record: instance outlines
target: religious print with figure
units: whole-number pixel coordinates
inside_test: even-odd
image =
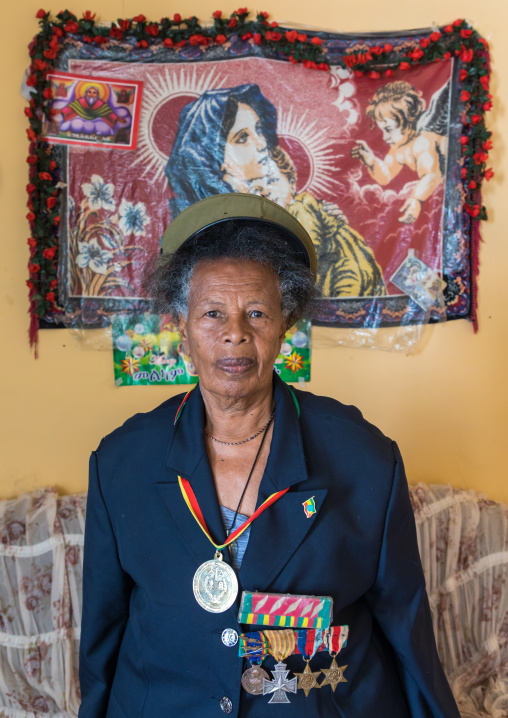
[[[166,52],[163,62],[146,53],[136,61],[119,61],[119,53],[100,48],[69,54],[64,69],[70,76],[89,79],[55,91],[52,139],[77,130],[99,100],[105,141],[65,147],[66,199],[61,231],[61,292],[68,326],[105,326],[116,313],[138,314],[150,309],[143,283],[145,269],[158,255],[162,234],[171,221],[194,202],[216,193],[249,192],[267,197],[285,207],[308,230],[318,255],[317,282],[323,296],[312,323],[325,326],[370,327],[421,323],[469,316],[471,305],[470,218],[463,211],[461,135],[463,108],[458,87],[459,62],[452,57],[407,69],[361,74],[339,64],[349,41],[323,32],[330,62],[329,72],[317,72],[275,56],[260,56],[263,51],[246,41],[239,52],[237,45]],[[415,302],[420,286],[409,293],[403,284],[392,281],[414,256],[433,280],[432,301]],[[121,86],[132,87],[141,101],[136,147],[128,151],[109,140],[125,133],[131,116],[129,91],[118,93]],[[101,97],[102,88],[109,88],[109,98]],[[117,124],[125,116],[124,128]]]

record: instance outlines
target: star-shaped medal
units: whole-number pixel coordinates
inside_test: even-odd
[[[309,693],[312,688],[320,688],[320,684],[316,681],[320,674],[320,671],[312,672],[309,665],[308,661],[303,673],[294,673],[298,678],[298,689],[303,689],[307,698]]]
[[[325,680],[321,683],[321,687],[325,685],[329,685],[332,687],[332,691],[334,692],[339,682],[347,682],[343,674],[348,665],[340,666],[339,668],[334,657],[331,665],[329,669],[320,669],[325,675]]]

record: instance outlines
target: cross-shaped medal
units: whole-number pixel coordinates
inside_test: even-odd
[[[295,677],[289,680],[287,678],[290,670],[286,670],[286,663],[278,662],[272,672],[274,680],[263,679],[263,696],[272,693],[274,694],[268,703],[290,703],[290,702],[286,694],[289,692],[297,694],[297,678]]]

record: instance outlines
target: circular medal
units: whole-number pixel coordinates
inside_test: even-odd
[[[201,607],[210,612],[218,613],[223,612],[232,606],[236,599],[238,592],[238,583],[236,575],[231,566],[223,561],[221,553],[217,552],[220,556],[201,564],[195,573],[193,581],[193,589],[196,600]]]
[[[241,683],[245,691],[253,695],[263,695],[263,679],[269,680],[269,676],[267,672],[258,665],[253,665],[242,674]]]

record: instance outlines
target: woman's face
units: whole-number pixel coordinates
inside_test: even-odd
[[[232,399],[244,398],[265,392],[272,383],[273,366],[285,334],[285,322],[282,315],[279,285],[277,277],[270,269],[255,262],[223,259],[198,262],[192,276],[188,301],[188,317],[180,319],[179,327],[185,352],[190,356],[199,376],[202,387],[216,395]]]
[[[222,169],[225,181],[232,185],[227,176],[232,177],[234,182],[252,182],[263,178],[266,173],[266,166],[268,159],[268,149],[266,140],[262,133],[260,120],[258,114],[248,105],[240,102],[234,123],[230,130],[226,139],[224,158]]]

